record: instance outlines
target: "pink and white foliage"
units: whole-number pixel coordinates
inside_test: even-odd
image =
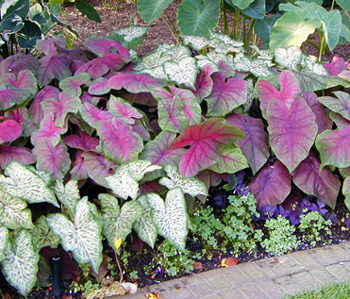
[[[99,139],[91,136],[82,131],[78,131],[80,136],[72,134],[67,136],[63,138],[63,141],[70,147],[78,149],[85,150],[83,151],[95,150],[96,148],[99,144]]]
[[[82,117],[91,127],[96,128],[98,123],[105,120],[109,120],[113,118],[113,115],[109,112],[104,110],[100,110],[100,109],[91,104],[86,102],[81,107],[80,112],[82,116]]]
[[[16,121],[11,119],[6,119],[1,122],[0,123],[0,144],[5,143],[3,142],[8,142],[16,140],[22,133],[22,129],[20,124]]]
[[[111,95],[107,104],[107,108],[109,112],[119,119],[121,120],[127,124],[133,124],[135,123],[135,119],[141,119],[144,115],[138,111],[138,110],[125,100],[119,97],[114,97],[116,96]]]
[[[55,54],[53,55],[48,55],[41,58],[40,64],[38,68],[36,73],[38,82],[40,86],[47,85],[53,79],[61,80],[70,76],[71,76],[70,61],[68,57],[64,55],[60,54]]]
[[[7,146],[4,145],[0,146],[0,165],[1,169],[3,169],[12,161],[16,161],[24,165],[26,165],[31,164],[35,162],[35,159],[33,155],[29,149],[25,147]]]
[[[213,86],[213,81],[211,77],[212,73],[213,73],[213,69],[212,65],[208,64],[206,64],[200,72],[197,77],[197,78],[193,92],[197,97],[200,101],[209,96],[212,90]]]

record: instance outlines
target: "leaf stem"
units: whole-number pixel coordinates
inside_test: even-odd
[[[234,18],[233,35],[233,39],[238,40],[238,33],[239,25],[240,11],[237,9],[236,8],[234,14]]]
[[[181,38],[178,30],[174,25],[171,19],[167,13],[168,12],[164,11],[164,16],[165,14],[166,18],[165,22],[169,29],[173,37],[178,44],[181,44],[182,42],[182,38]]]

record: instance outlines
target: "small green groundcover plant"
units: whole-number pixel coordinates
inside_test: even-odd
[[[275,206],[284,202],[293,189],[316,197],[330,208],[335,207],[341,186],[347,205],[350,197],[349,113],[350,97],[346,90],[350,85],[346,63],[338,58],[324,65],[303,54],[298,47],[278,48],[271,52],[254,48],[252,56],[247,54],[242,43],[212,30],[207,37],[183,36],[183,45],[161,44],[156,50],[140,59],[134,49],[142,40],[148,28],[134,26],[112,32],[110,37],[92,37],[84,42],[85,49],[67,49],[65,41],[57,39],[37,40],[34,53],[12,55],[0,61],[0,171],[0,252],[1,270],[7,281],[26,296],[36,283],[41,249],[58,247],[70,253],[79,264],[88,263],[97,275],[101,269],[104,248],[108,246],[117,252],[121,242],[125,244],[133,230],[144,243],[153,247],[159,235],[181,252],[185,250],[187,237],[191,224],[192,210],[200,212],[211,187],[219,186],[222,181],[232,183],[237,172],[244,169],[253,175],[249,183],[250,196],[232,197],[220,220],[224,232],[219,234],[221,239],[236,244],[237,250],[255,250],[256,245],[245,241],[252,237],[259,241],[248,216],[266,205]],[[241,235],[232,229],[236,224],[241,228]],[[218,240],[211,239],[212,246],[218,246]],[[84,188],[98,191],[83,193]]]

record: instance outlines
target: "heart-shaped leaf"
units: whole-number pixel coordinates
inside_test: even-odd
[[[301,63],[303,54],[299,46],[289,46],[287,49],[283,48],[279,48],[275,49],[275,61],[282,66],[288,69],[291,69],[296,70]]]
[[[1,218],[0,223],[8,228],[12,229],[25,228],[30,229],[28,228],[33,228],[33,224],[31,218],[31,212],[28,208],[26,202],[20,199],[11,196],[5,192],[1,186],[0,189],[0,210]]]
[[[139,185],[137,181],[133,178],[131,176],[129,172],[127,171],[120,173],[117,170],[114,175],[108,176],[106,177],[109,187],[117,196],[126,200],[129,197],[133,198],[131,199],[136,199],[139,189]]]
[[[312,111],[303,98],[300,97],[295,99],[288,105],[279,100],[275,99],[270,100],[267,110],[267,117],[269,124],[268,130],[270,134],[270,143],[272,148],[279,160],[285,164],[290,172],[294,171],[297,166],[307,157],[316,137],[318,131],[318,127],[315,121],[315,116]]]
[[[14,242],[8,242],[8,246],[5,250],[5,255],[3,261],[1,262],[2,272],[9,284],[17,289],[23,296],[27,296],[35,284],[37,277],[39,254],[35,249],[32,243],[32,238],[30,233],[26,230],[20,230],[15,237]]]
[[[337,10],[332,10],[322,15],[321,21],[322,19],[322,27],[326,41],[330,51],[333,51],[339,42],[340,35],[342,24],[342,20],[340,12]]]
[[[297,168],[293,173],[293,181],[297,186],[300,189],[307,194],[313,195],[334,209],[336,204],[338,195],[341,185],[339,178],[334,175],[328,168],[323,168],[321,172],[319,172],[320,164],[321,164],[317,157],[313,153],[309,153],[311,154],[303,161],[300,164]]]
[[[183,85],[187,87],[194,88],[198,71],[197,65],[196,64],[196,60],[192,57],[182,57],[178,62],[172,61],[168,61],[164,62],[164,71],[167,75],[169,80],[179,85]]]
[[[226,73],[222,72],[212,74],[213,84],[213,88],[211,94],[205,100],[208,104],[208,110],[207,114],[210,116],[224,116],[229,113],[234,109],[246,102],[247,94],[246,81],[241,79],[231,78],[226,78]]]
[[[137,3],[137,8],[139,13],[144,21],[148,22],[152,22],[158,19],[163,12],[174,0],[138,0]]]
[[[171,190],[180,187],[183,193],[186,193],[194,197],[198,195],[207,195],[208,191],[203,182],[195,178],[186,178],[182,176],[179,172],[177,167],[172,165],[166,165],[164,168],[169,178],[164,177],[160,179],[159,183],[165,186]]]
[[[281,203],[286,199],[289,194],[291,190],[291,176],[285,166],[278,160],[272,165],[268,162],[259,172],[256,176],[254,176],[249,184],[249,191],[253,194],[257,201],[257,206],[259,210],[266,205],[270,205],[275,206]]]
[[[85,41],[84,44],[88,49],[96,54],[96,55],[101,56],[107,56],[110,54],[118,53],[116,54],[120,55],[124,56],[124,60],[126,58],[130,58],[130,54],[128,50],[126,49],[117,41],[102,37],[92,37]]]
[[[330,113],[329,111],[329,117],[336,125],[338,129],[341,129],[346,127],[350,125],[350,121],[344,118],[339,114],[335,113],[331,111]],[[331,126],[330,128],[327,129],[331,129]]]
[[[6,142],[12,141],[16,139],[21,135],[22,131],[22,129],[19,123],[16,121],[9,119],[10,120],[6,120],[0,123],[0,144]]]
[[[16,161],[24,165],[26,165],[31,164],[35,162],[35,158],[34,157],[28,148],[24,147],[4,146],[0,146],[0,165],[1,169],[3,169],[12,161]]]
[[[194,94],[198,97],[200,101],[207,97],[211,94],[213,86],[213,81],[211,77],[211,75],[213,72],[213,68],[210,64],[206,64],[203,68],[198,75],[197,78],[195,86]]]
[[[90,204],[88,202],[88,198],[84,196],[78,203],[76,207],[76,213],[74,218],[74,222],[72,222],[65,216],[59,213],[53,214],[49,214],[47,217],[47,222],[52,231],[60,238],[60,242],[63,248],[67,251],[72,251],[75,260],[79,263],[90,263],[94,271],[98,273],[99,268],[102,261],[102,225],[91,210]]]
[[[109,93],[111,89],[108,85],[108,79],[107,79],[103,77],[95,80],[94,80],[88,90],[89,94],[94,95],[101,95]],[[84,74],[83,72],[82,74]]]
[[[7,247],[9,236],[9,231],[6,227],[0,226],[0,263],[3,260],[5,251]]]
[[[194,176],[201,170],[203,170],[217,162],[220,158],[220,156],[217,152],[219,148],[222,144],[231,144],[235,141],[245,136],[244,133],[239,129],[228,125],[224,119],[216,118],[211,118],[201,125],[195,125],[187,127],[183,133],[174,141],[171,147],[173,150],[187,146],[191,146],[181,158],[179,167],[181,175],[188,177]]]
[[[85,152],[81,150],[78,150],[75,156],[75,160],[73,161],[72,168],[70,172],[71,176],[72,179],[76,180],[87,179],[88,177],[87,169],[85,168],[85,164],[84,159],[81,155]]]
[[[45,215],[41,215],[36,221],[34,228],[30,230],[30,231],[32,235],[33,244],[35,248],[35,249],[38,253],[43,247],[49,246],[52,248],[57,248],[60,242],[59,238],[51,231],[47,223]]]
[[[110,112],[98,109],[98,108],[93,105],[89,103],[84,103],[81,107],[80,111],[81,117],[82,115],[83,120],[87,122],[87,124],[96,129],[99,122],[102,121],[106,121],[111,120],[113,116]]]
[[[347,93],[340,91],[335,91],[334,93],[337,98],[332,97],[328,96],[318,97],[317,100],[332,111],[338,113],[344,117],[345,119],[350,120],[350,95]]]
[[[64,185],[62,181],[58,180],[56,180],[55,185],[55,192],[59,200],[62,204],[68,211],[68,215],[73,219],[76,211],[76,206],[78,202],[80,199],[80,195],[79,191],[78,182],[77,180],[71,180],[66,183],[66,185]]]
[[[3,188],[5,192],[14,197],[17,197],[25,200],[29,203],[34,203],[47,202],[52,204],[57,207],[60,207],[51,189],[47,187],[43,179],[29,170],[24,166],[14,161],[9,163],[5,170],[5,174],[9,177],[0,176],[0,184]]]
[[[81,74],[75,76],[69,77],[64,79],[59,82],[59,87],[64,91],[74,96],[78,96],[78,97],[82,94],[81,85],[90,86],[91,82],[89,73],[79,73]]]
[[[333,130],[326,130],[317,136],[316,141],[316,148],[320,154],[320,158],[322,163],[320,167],[322,168],[326,165],[331,165],[340,168],[345,168],[350,166],[350,150],[349,146],[350,142],[350,125],[341,129]]]
[[[129,173],[131,177],[137,181],[139,181],[143,178],[145,174],[163,168],[157,165],[151,165],[151,162],[146,160],[137,160],[135,161],[134,161],[122,164],[118,169],[116,173],[121,174],[127,172]]]
[[[186,245],[185,243],[188,231],[187,222],[188,224],[188,217],[186,209],[186,204],[182,189],[178,187],[173,189],[168,192],[164,203],[163,199],[157,194],[152,193],[148,194],[147,199],[150,207],[154,222],[158,230],[158,233],[168,240],[171,243],[179,250],[184,251]]]
[[[116,117],[122,120],[124,123],[128,124],[132,124],[136,123],[134,119],[139,119],[143,117],[143,114],[125,100],[119,97],[114,97],[116,96],[111,95],[108,102],[107,107],[109,112],[110,112]]]
[[[39,85],[42,86],[46,85],[53,79],[61,80],[70,76],[71,76],[70,65],[70,61],[68,57],[60,54],[52,55],[45,56],[41,59],[40,64],[37,70],[37,77]]]
[[[99,194],[98,198],[99,198],[101,205],[102,212],[104,221],[104,235],[106,236],[110,245],[114,250],[114,243],[116,239],[120,238],[123,240],[131,233],[133,224],[141,215],[143,211],[143,207],[139,203],[138,201],[128,201],[124,203],[121,209],[120,209],[117,198],[111,195],[107,194]]]
[[[99,142],[98,138],[97,138],[90,136],[84,132],[83,131],[79,131],[80,136],[76,135],[69,135],[63,138],[63,140],[68,146],[72,148],[81,149],[85,151],[94,150],[98,146]]]
[[[35,73],[39,63],[37,58],[35,57],[31,54],[25,55],[21,53],[11,55],[2,61],[0,63],[0,76],[4,76],[10,72],[12,72],[17,75],[20,71],[25,70],[29,70],[33,73]]]

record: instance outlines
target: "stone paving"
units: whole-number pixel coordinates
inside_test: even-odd
[[[225,298],[229,299],[256,298],[260,299],[269,298],[280,298],[285,294],[292,295],[304,290],[316,288],[327,284],[349,280],[350,282],[350,242],[331,246],[292,253],[276,258],[263,259],[258,261],[239,264],[235,266],[208,271],[146,287],[138,290],[137,294],[124,296],[124,298],[137,299],[145,298],[145,294],[149,292],[160,293],[164,299],[174,299],[197,298],[207,299],[212,298]]]

